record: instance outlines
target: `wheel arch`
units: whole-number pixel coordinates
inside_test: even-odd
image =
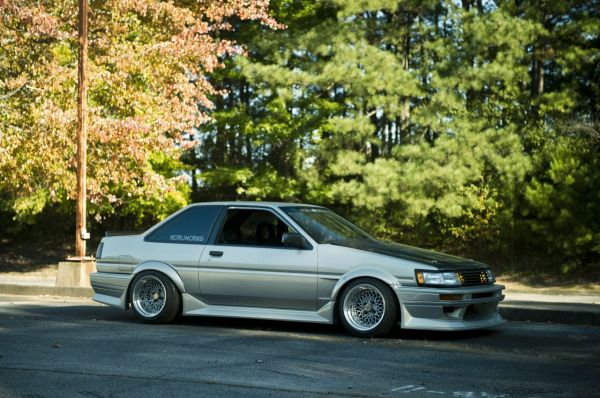
[[[398,283],[397,279],[390,273],[379,268],[371,267],[362,267],[353,270],[343,275],[337,282],[332,291],[331,298],[337,301],[339,295],[346,285],[356,279],[363,278],[368,278],[377,279],[385,283],[394,291]]]
[[[134,269],[126,291],[126,308],[129,308],[130,302],[131,287],[137,275],[146,271],[155,271],[163,274],[173,282],[180,294],[185,293],[185,287],[182,279],[174,267],[166,263],[157,261],[147,261],[137,265]]]
[[[366,278],[375,279],[386,284],[391,290],[395,299],[397,304],[400,305],[398,297],[395,290],[399,283],[397,279],[390,273],[378,268],[372,267],[362,267],[353,270],[343,275],[338,281],[332,290],[331,299],[335,302],[334,311],[334,317],[337,317],[339,302],[339,298],[341,293],[348,284],[357,279]],[[339,321],[339,318],[334,320]]]

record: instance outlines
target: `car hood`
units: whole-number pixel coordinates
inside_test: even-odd
[[[330,242],[331,244],[375,253],[425,264],[432,266],[441,271],[449,271],[469,269],[489,269],[488,265],[472,260],[433,251],[393,242],[380,241],[378,240],[357,239],[355,240],[342,240]]]

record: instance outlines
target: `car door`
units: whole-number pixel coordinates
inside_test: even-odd
[[[313,247],[304,249],[285,247],[281,244],[281,235],[286,232],[297,232],[270,208],[232,207],[227,210],[220,230],[213,243],[207,246],[201,257],[199,273],[199,285],[202,299],[209,304],[303,310],[316,310],[317,273],[317,250]]]

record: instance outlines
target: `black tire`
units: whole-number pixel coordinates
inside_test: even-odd
[[[342,323],[348,332],[358,337],[372,337],[384,335],[388,333],[394,325],[398,316],[398,306],[396,298],[388,285],[379,280],[370,278],[359,278],[349,283],[343,290],[340,295],[338,303],[338,315]]]
[[[169,278],[161,272],[153,271],[145,271],[136,276],[131,284],[130,297],[133,309],[138,319],[146,323],[151,323],[155,324],[171,322],[177,315],[179,311],[181,300],[180,293]]]

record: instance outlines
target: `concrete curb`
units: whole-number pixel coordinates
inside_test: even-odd
[[[579,325],[600,326],[600,305],[591,304],[569,303],[540,302],[536,301],[506,301],[499,304],[499,313],[506,319],[510,321],[523,321],[564,324]]]
[[[66,287],[44,286],[25,285],[15,284],[0,284],[0,294],[25,295],[46,295],[72,297],[92,297],[94,293],[91,288],[77,287]]]

